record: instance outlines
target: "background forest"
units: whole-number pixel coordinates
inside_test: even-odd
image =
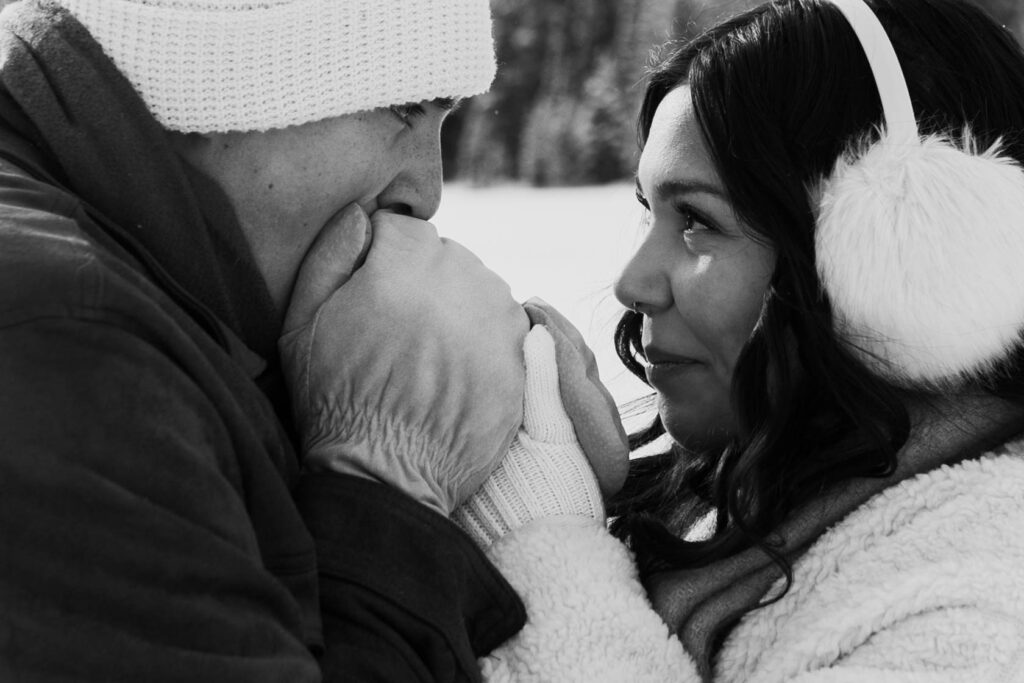
[[[651,48],[671,38],[691,36],[726,15],[760,3],[756,0],[492,0],[500,72],[490,93],[471,100],[446,123],[444,146],[446,176],[481,185],[515,181],[537,186],[587,185],[631,177],[636,161],[634,121],[642,89],[640,85]],[[1021,38],[1024,33],[1024,0],[974,0]]]

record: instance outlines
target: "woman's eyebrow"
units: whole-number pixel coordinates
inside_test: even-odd
[[[682,194],[704,193],[718,197],[724,201],[728,201],[728,196],[724,189],[712,183],[700,180],[680,179],[661,181],[655,185],[655,199],[661,200]],[[637,191],[642,195],[644,194],[639,178],[635,177]]]
[[[690,194],[701,193],[715,196],[724,201],[728,201],[728,197],[724,189],[712,183],[700,180],[680,179],[661,181],[655,187],[655,197],[661,200],[682,194]]]

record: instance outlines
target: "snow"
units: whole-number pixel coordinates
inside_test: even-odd
[[[620,405],[652,392],[624,369],[614,353],[612,333],[623,308],[613,297],[612,288],[615,278],[640,242],[640,215],[631,182],[596,187],[540,189],[513,185],[483,188],[446,184],[440,209],[432,221],[441,235],[456,240],[477,254],[486,265],[507,280],[515,297],[521,301],[537,295],[557,308],[580,330],[597,357],[601,377]]]

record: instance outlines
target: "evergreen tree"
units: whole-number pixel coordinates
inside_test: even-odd
[[[539,186],[601,183],[630,177],[636,168],[635,118],[642,91],[640,87],[650,49],[670,39],[685,38],[731,14],[757,4],[760,0],[492,0],[499,73],[490,93],[473,99],[446,124],[443,147],[447,176],[482,183],[522,180]],[[1020,37],[1024,31],[1023,0],[973,0]]]

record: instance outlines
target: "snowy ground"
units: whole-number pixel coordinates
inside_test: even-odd
[[[633,196],[632,183],[594,187],[541,189],[516,186],[473,188],[456,184],[446,185],[441,208],[433,220],[440,233],[470,248],[492,269],[508,281],[517,300],[539,296],[558,308],[578,327],[596,354],[602,378],[620,404],[651,392],[648,388],[625,371],[615,356],[611,340],[613,328],[622,310],[612,294],[612,282],[639,242],[639,208]]]

